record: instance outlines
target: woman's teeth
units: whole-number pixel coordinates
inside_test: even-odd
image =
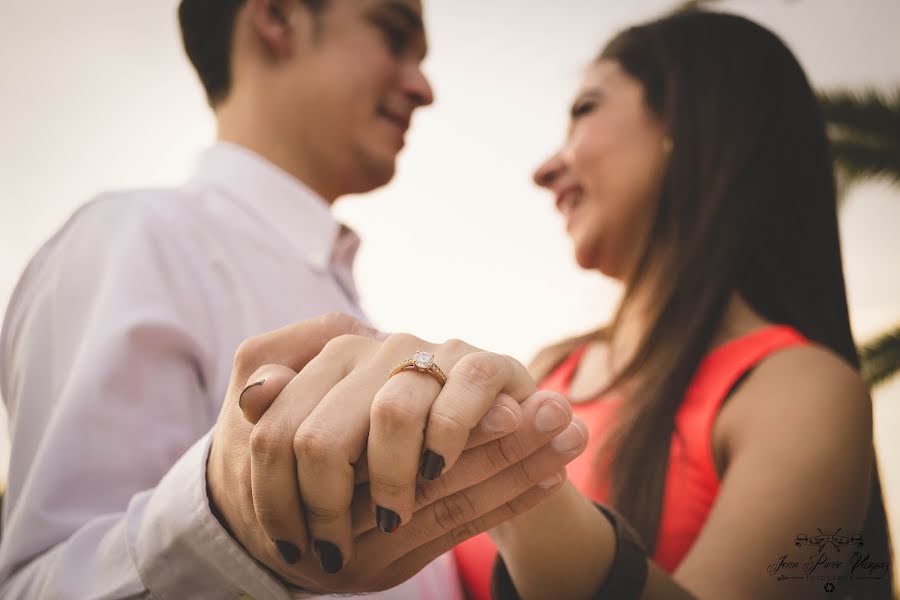
[[[563,209],[567,212],[573,209],[581,202],[582,198],[582,194],[579,190],[571,193],[567,194],[563,201]]]

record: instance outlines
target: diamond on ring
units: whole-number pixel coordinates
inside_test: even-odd
[[[432,354],[422,351],[417,351],[412,357],[411,359],[418,370],[423,371],[428,369],[434,365],[434,358]]]
[[[410,358],[400,362],[390,371],[389,378],[405,370],[410,370],[414,369],[419,372],[427,374],[436,380],[442,386],[446,383],[447,377],[443,371],[435,364],[433,354],[422,351],[417,351]]]

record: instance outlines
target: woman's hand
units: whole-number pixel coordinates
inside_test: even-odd
[[[251,441],[253,499],[262,527],[273,536],[279,534],[300,545],[309,537],[329,570],[337,569],[353,555],[353,541],[350,511],[356,477],[353,469],[366,452],[371,495],[383,530],[391,531],[411,518],[415,496],[416,475],[422,465],[432,479],[455,462],[480,419],[495,403],[498,395],[506,394],[516,405],[536,390],[532,379],[521,364],[506,356],[483,352],[458,340],[436,345],[408,335],[397,334],[382,342],[365,336],[345,335],[332,340],[283,390],[254,426]],[[430,352],[448,375],[444,388],[432,377],[422,372],[404,371],[389,378],[392,368],[418,351]],[[302,506],[307,522],[297,516],[286,521],[271,516],[293,514],[288,508]],[[298,487],[284,486],[288,477],[297,478]]]

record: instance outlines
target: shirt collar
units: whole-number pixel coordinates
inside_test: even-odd
[[[235,144],[220,141],[204,151],[199,157],[191,182],[220,189],[252,211],[263,223],[266,228],[289,241],[316,271],[325,271],[334,259],[351,266],[359,244],[358,236],[335,218],[327,202],[307,185],[254,152]],[[343,242],[337,247],[339,238]]]

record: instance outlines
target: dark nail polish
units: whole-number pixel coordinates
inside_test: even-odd
[[[435,480],[441,473],[444,466],[444,458],[431,450],[426,450],[423,455],[420,470],[422,477],[428,480]]]
[[[339,548],[335,545],[329,542],[321,540],[315,540],[315,550],[320,562],[322,569],[327,573],[333,574],[341,570],[342,566],[342,556]]]
[[[299,549],[293,544],[287,541],[281,540],[275,540],[275,544],[279,552],[286,563],[292,565],[297,563],[300,559],[301,555]]]
[[[246,386],[242,391],[239,397],[239,402],[238,400],[239,408],[243,409],[242,403],[244,395],[249,389],[262,385],[266,382],[266,379],[262,379],[262,380],[252,383]]]
[[[398,529],[400,524],[400,517],[396,512],[389,509],[384,508],[380,506],[376,506],[376,518],[379,528],[386,533],[392,533]]]

